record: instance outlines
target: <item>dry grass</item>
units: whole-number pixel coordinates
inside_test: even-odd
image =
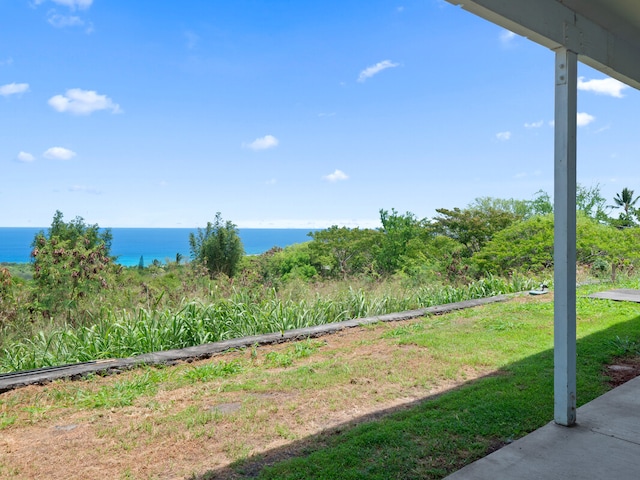
[[[261,465],[254,456],[263,453],[280,459],[304,452],[306,440],[315,435],[343,429],[345,424],[367,421],[412,406],[428,397],[482,376],[495,374],[514,355],[512,345],[500,346],[498,338],[523,344],[533,334],[546,340],[552,295],[540,297],[521,297],[505,304],[483,307],[442,316],[347,330],[315,340],[231,352],[203,361],[157,369],[136,370],[109,377],[97,377],[77,382],[58,382],[45,386],[25,388],[0,395],[0,479],[138,479],[239,478],[233,469],[224,467],[251,456],[252,464]],[[431,337],[442,328],[445,340],[453,331],[467,337],[453,349],[446,342],[431,347]],[[476,341],[483,336],[490,346],[480,356],[474,352]],[[621,319],[637,315],[637,309],[621,312]],[[536,310],[543,312],[534,323],[526,324]],[[540,346],[525,346],[530,351],[539,351]],[[216,370],[206,365],[219,365]]]
[[[139,396],[130,406],[88,409],[77,406],[79,390],[86,398],[117,382],[132,382],[144,374],[140,371],[125,372],[116,377],[97,378],[80,382],[59,382],[43,387],[30,387],[4,394],[0,408],[6,422],[14,416],[12,424],[4,429],[0,445],[0,478],[40,479],[134,478],[174,479],[223,466],[242,458],[272,449],[373,413],[411,403],[486,373],[488,369],[469,367],[452,372],[445,363],[432,357],[428,349],[412,345],[399,345],[391,338],[382,338],[392,330],[417,323],[410,321],[349,330],[325,337],[309,357],[296,359],[287,368],[274,365],[273,358],[287,358],[292,345],[279,345],[225,354],[208,360],[160,370],[168,379],[156,392]],[[190,370],[212,362],[238,362],[246,366],[242,372],[231,377],[186,384],[181,379]]]

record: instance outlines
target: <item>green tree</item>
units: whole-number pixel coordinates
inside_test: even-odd
[[[285,283],[293,279],[309,280],[317,276],[318,272],[311,260],[312,255],[310,251],[310,241],[301,243],[290,245],[283,249],[271,250],[271,254],[264,255],[265,263],[265,267],[263,276],[266,281],[277,285],[281,283]]]
[[[12,278],[10,273],[8,269],[4,267],[0,267],[0,307],[7,303],[12,296]]]
[[[591,218],[603,223],[608,223],[609,219],[607,212],[611,207],[606,206],[606,199],[602,196],[599,183],[588,188],[577,183],[576,194],[576,210]],[[539,190],[535,195],[534,199],[529,201],[525,200],[516,200],[510,199],[506,202],[513,202],[521,208],[511,208],[514,213],[526,212],[522,217],[523,220],[536,215],[547,215],[553,213],[553,203],[549,194],[543,190]],[[520,202],[525,203],[523,208]],[[501,204],[496,203],[496,208]],[[498,201],[505,202],[503,199]]]
[[[51,226],[46,235],[49,239],[53,238],[57,238],[62,241],[69,241],[71,245],[76,245],[81,238],[87,248],[93,248],[99,245],[103,245],[107,255],[111,254],[112,234],[110,229],[100,229],[98,224],[89,225],[85,223],[83,218],[79,216],[68,222],[64,221],[62,212],[57,210],[54,215]],[[35,245],[35,240],[32,246]]]
[[[383,209],[380,210],[380,220],[383,227],[379,230],[382,234],[379,247],[376,252],[376,262],[379,272],[385,274],[392,274],[402,268],[408,260],[418,254],[423,244],[422,238],[428,236],[429,232],[425,227],[425,222],[416,218],[415,214],[408,212],[402,215],[392,208],[391,212]]]
[[[530,202],[531,214],[526,217],[534,215],[547,215],[553,213],[553,204],[551,198],[549,194],[543,190],[539,190],[535,195],[534,199]]]
[[[522,218],[519,214],[490,205],[485,205],[480,208],[476,206],[464,209],[456,208],[452,210],[441,208],[436,210],[440,215],[432,220],[431,227],[436,234],[445,235],[464,245],[467,249],[467,257],[477,252],[497,233]]]
[[[516,223],[499,232],[478,252],[471,258],[481,273],[496,273],[502,275],[507,275],[514,271],[523,270],[540,271],[550,268],[553,264],[553,215],[536,215],[524,221]]]
[[[610,219],[606,211],[611,208],[606,205],[606,200],[601,193],[599,184],[589,187],[585,187],[579,184],[578,183],[576,193],[576,208],[578,212],[582,212],[584,215],[601,223],[608,223]]]
[[[341,227],[335,226],[326,229],[310,233],[313,240],[310,243],[310,248],[316,268],[326,276],[341,276],[345,278],[350,275],[369,273],[374,269],[375,261],[375,252],[380,242],[381,233],[377,230]]]
[[[506,199],[490,197],[478,197],[467,208],[488,214],[498,211],[506,212],[512,214],[514,219],[522,219],[527,218],[533,215],[532,202],[525,200],[521,200],[512,198]]]
[[[640,198],[633,195],[635,191],[624,187],[621,193],[617,193],[613,200],[615,205],[611,207],[617,209],[621,207],[623,211],[621,212],[615,225],[619,227],[630,227],[635,225],[635,222],[633,218],[636,212],[635,205]]]
[[[236,225],[229,221],[224,222],[219,211],[213,223],[208,222],[205,229],[198,228],[197,233],[190,233],[189,240],[191,256],[194,262],[204,267],[212,278],[222,273],[231,278],[236,274],[244,252],[243,246]]]
[[[516,271],[542,271],[550,268],[553,264],[554,215],[535,216],[522,222],[517,223],[496,234],[472,259],[479,271],[506,275]],[[618,265],[630,264],[637,265],[640,261],[640,255],[637,251],[637,229],[626,229],[622,231],[599,222],[579,212],[577,218],[577,235],[576,252],[578,264],[588,266],[599,260]]]
[[[42,231],[36,235],[32,244],[33,249],[31,254],[34,264],[34,275],[36,303],[46,316],[66,308],[68,317],[80,298],[107,288],[109,275],[115,271],[115,266],[110,256],[111,236],[110,230],[101,230],[97,224],[87,226],[81,216],[69,222],[64,222],[63,215],[60,211],[56,211],[50,228],[46,234]]]

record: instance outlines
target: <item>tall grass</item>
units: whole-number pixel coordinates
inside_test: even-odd
[[[216,297],[209,302],[184,302],[177,310],[154,308],[139,308],[131,311],[103,308],[97,316],[84,324],[76,326],[69,324],[39,332],[31,338],[15,341],[4,347],[0,353],[0,371],[7,372],[101,359],[126,357],[157,351],[180,348],[253,335],[278,332],[351,319],[366,317],[530,289],[535,283],[523,277],[514,277],[507,280],[496,277],[489,277],[463,287],[443,286],[424,286],[410,291],[397,288],[382,292],[350,287],[328,295],[279,294],[273,290],[258,293],[247,289],[234,290],[228,299]]]

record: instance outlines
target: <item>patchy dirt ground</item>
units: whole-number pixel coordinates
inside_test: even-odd
[[[607,366],[605,370],[605,375],[611,379],[608,382],[611,387],[614,388],[640,375],[640,357],[632,357],[634,358],[619,359],[612,364]]]
[[[430,396],[493,372],[485,368],[461,368],[453,374],[442,367],[426,348],[385,340],[385,333],[403,326],[410,328],[414,321],[347,330],[318,339],[314,353],[287,366],[249,369],[235,376],[194,383],[177,382],[185,372],[211,363],[239,361],[248,366],[272,358],[285,358],[292,345],[278,345],[229,353],[207,360],[160,370],[168,373],[167,387],[138,397],[130,405],[99,408],[79,408],[77,399],[98,397],[102,390],[117,394],[116,384],[136,385],[145,374],[139,370],[81,382],[57,382],[47,386],[29,387],[2,395],[0,405],[0,479],[156,479],[161,480],[194,478],[214,468],[221,474],[215,478],[233,478],[233,472],[223,468],[236,460],[269,451],[269,461],[290,456],[304,447],[304,439],[322,432],[339,430],[345,424],[369,420],[409,406]],[[640,359],[619,361],[604,372],[615,386],[640,374]],[[11,417],[7,412],[16,405],[20,405],[18,418]]]
[[[228,378],[162,390],[151,396],[140,396],[131,406],[107,408],[58,407],[61,397],[74,394],[74,389],[89,389],[88,395],[116,382],[135,382],[141,372],[133,371],[85,382],[58,382],[45,386],[32,386],[4,394],[2,400],[9,404],[22,404],[20,417],[0,432],[0,478],[61,480],[78,479],[181,479],[225,466],[238,459],[279,448],[304,438],[349,422],[362,421],[438,393],[490,372],[470,369],[458,372],[456,378],[446,375],[430,375],[424,366],[434,362],[426,349],[379,340],[387,329],[409,325],[411,321],[366,328],[350,329],[318,340],[322,345],[316,354],[297,360],[293,366],[264,369]],[[285,344],[215,356],[211,359],[171,368],[190,369],[213,362],[251,361],[252,357],[268,358],[270,353],[284,355],[289,347]],[[305,371],[319,370],[316,380]],[[4,420],[0,404],[0,421]],[[314,381],[321,384],[304,385]]]

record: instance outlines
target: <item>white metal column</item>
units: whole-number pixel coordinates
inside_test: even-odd
[[[564,48],[556,49],[555,74],[555,112],[554,229],[554,417],[557,424],[568,426],[575,424],[576,420],[576,126],[577,104],[577,54]]]

